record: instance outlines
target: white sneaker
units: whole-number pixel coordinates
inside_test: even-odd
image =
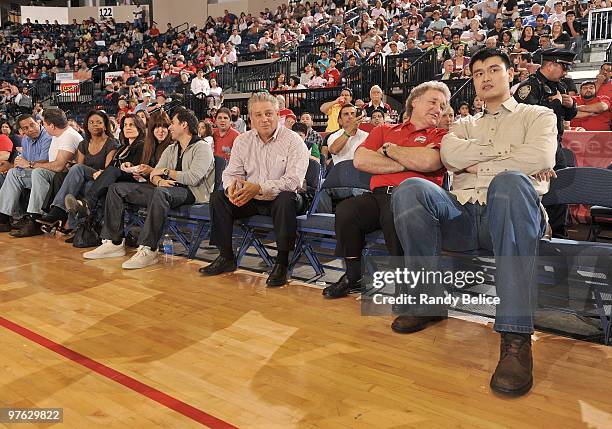
[[[102,245],[91,251],[84,253],[83,256],[86,259],[101,259],[119,257],[125,256],[126,254],[125,245],[124,247],[125,240],[122,240],[122,244],[118,245],[113,244],[112,240],[102,240]]]
[[[122,264],[122,269],[138,269],[146,267],[158,263],[158,255],[157,251],[153,251],[150,247],[141,245],[133,256]]]

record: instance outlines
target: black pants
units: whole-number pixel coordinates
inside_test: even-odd
[[[552,231],[552,236],[555,238],[567,238],[567,226],[569,209],[567,205],[548,205],[544,206],[547,213]],[[559,170],[567,167],[567,161],[562,150],[561,144],[559,139],[556,155],[556,163],[554,170]]]
[[[133,178],[132,174],[123,172],[119,167],[109,166],[103,171],[93,183],[90,189],[85,196],[85,199],[92,211],[96,206],[99,200],[104,200],[109,187],[113,184],[119,182],[137,183]]]
[[[296,218],[299,199],[297,194],[292,192],[282,192],[272,201],[263,201],[253,199],[243,206],[239,207],[231,203],[222,189],[212,193],[210,198],[211,214],[211,223],[212,227],[210,243],[221,250],[233,249],[232,242],[233,225],[235,220],[256,215],[272,216],[278,251],[290,251],[294,248],[297,226]]]
[[[139,235],[139,245],[147,246],[154,250],[156,249],[160,238],[163,232],[165,222],[169,211],[184,204],[193,204],[194,198],[190,190],[185,187],[155,187],[149,183],[118,183],[110,186],[106,197],[105,212],[105,220],[101,235],[103,239],[120,240],[123,236],[124,207],[126,202],[147,208],[147,216],[143,227]]]
[[[391,194],[374,192],[365,194],[342,201],[336,208],[335,227],[337,243],[334,255],[344,257],[360,257],[365,243],[365,235],[382,228],[387,248],[392,256],[400,256],[404,254],[395,230],[393,213],[390,206],[391,200]]]

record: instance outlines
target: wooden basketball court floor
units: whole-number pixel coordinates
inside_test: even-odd
[[[55,425],[6,424],[2,427],[119,428],[355,428],[454,427],[477,428],[612,428],[612,348],[542,333],[534,334],[535,386],[527,396],[516,399],[500,398],[491,393],[488,384],[498,357],[498,337],[489,326],[451,318],[422,332],[406,336],[394,334],[389,328],[391,317],[361,317],[359,303],[353,298],[330,301],[321,298],[320,290],[294,282],[282,289],[265,289],[265,276],[243,271],[208,280],[196,272],[203,263],[182,258],[134,272],[120,269],[121,260],[83,261],[81,251],[50,237],[16,239],[0,234],[0,407],[63,407],[64,421]]]

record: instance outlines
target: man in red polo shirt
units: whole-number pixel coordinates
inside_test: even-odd
[[[571,127],[581,127],[588,131],[610,131],[610,122],[612,119],[612,112],[610,111],[611,103],[610,99],[605,96],[596,96],[596,83],[593,81],[584,81],[580,88],[580,96],[573,97],[576,101],[578,112],[576,116],[571,122]]]
[[[338,205],[335,217],[335,228],[337,241],[335,255],[345,257],[346,273],[337,282],[325,288],[322,294],[327,298],[339,298],[361,290],[361,256],[366,234],[382,228],[387,248],[392,256],[401,256],[403,251],[395,230],[393,215],[390,205],[393,189],[406,179],[415,177],[428,179],[441,187],[445,172],[440,159],[439,147],[446,130],[435,128],[450,99],[450,91],[444,83],[431,81],[423,83],[414,88],[406,101],[406,107],[410,120],[398,125],[383,125],[374,129],[356,151],[354,157],[354,164],[357,169],[373,174],[370,184],[372,192],[348,199]]]
[[[235,139],[241,134],[232,127],[231,113],[229,109],[225,107],[222,107],[216,112],[215,119],[216,128],[213,132],[214,146],[214,155],[222,157],[229,160],[232,147]]]

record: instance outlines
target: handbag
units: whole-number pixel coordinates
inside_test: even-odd
[[[102,244],[100,236],[100,227],[93,216],[88,216],[88,217],[79,222],[75,229],[75,233],[73,241],[73,246],[77,248],[81,248],[96,247]]]

